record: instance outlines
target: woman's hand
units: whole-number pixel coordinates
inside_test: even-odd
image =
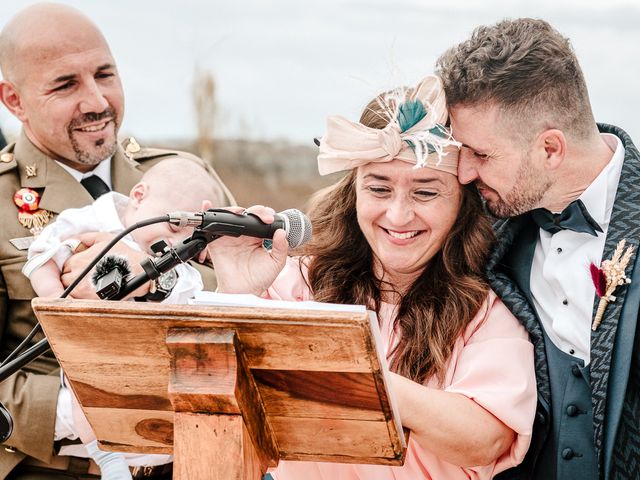
[[[218,292],[227,293],[248,293],[258,295],[262,295],[273,282],[285,265],[288,251],[288,245],[285,231],[280,229],[275,232],[272,242],[272,248],[268,251],[263,247],[263,240],[246,236],[235,237],[223,236],[210,243],[208,247],[208,253],[214,265],[218,286]],[[257,215],[264,223],[273,223],[275,210],[262,206],[254,206],[244,210],[239,207],[229,207],[228,210],[238,214],[243,212]]]

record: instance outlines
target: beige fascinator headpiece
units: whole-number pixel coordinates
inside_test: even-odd
[[[400,88],[384,94],[377,99],[384,115],[391,119],[384,129],[371,128],[356,122],[352,122],[341,116],[330,116],[327,120],[327,132],[320,140],[318,160],[319,173],[323,175],[355,168],[373,162],[387,162],[397,159],[414,164],[418,167],[429,167],[456,175],[460,143],[454,140],[449,129],[445,127],[448,116],[445,95],[440,78],[434,75],[428,75],[413,90],[410,96],[406,98],[407,88]]]

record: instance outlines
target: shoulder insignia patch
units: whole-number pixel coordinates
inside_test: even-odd
[[[136,138],[130,137],[126,145],[125,149],[125,153],[127,157],[131,160],[134,160],[134,155],[139,152],[140,152],[141,148],[140,146],[135,139]]]
[[[17,168],[17,162],[14,157],[13,153],[4,153],[0,155],[0,174],[3,174]]]

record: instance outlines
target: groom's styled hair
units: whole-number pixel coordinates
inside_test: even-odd
[[[468,106],[497,105],[504,120],[521,140],[529,142],[542,130],[553,128],[560,129],[568,136],[580,140],[592,136],[596,128],[585,81],[575,53],[569,41],[544,20],[523,18],[514,20],[505,20],[491,26],[481,26],[475,29],[470,38],[445,52],[437,61],[437,73],[442,77],[448,105],[453,108],[457,105]]]

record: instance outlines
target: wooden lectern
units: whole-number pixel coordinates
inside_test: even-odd
[[[303,310],[152,304],[148,303],[33,299],[34,310],[103,449],[114,451],[174,454],[174,480],[259,480],[269,466],[276,466],[280,459],[402,465],[407,444],[388,387],[388,374],[377,327],[367,313]]]

